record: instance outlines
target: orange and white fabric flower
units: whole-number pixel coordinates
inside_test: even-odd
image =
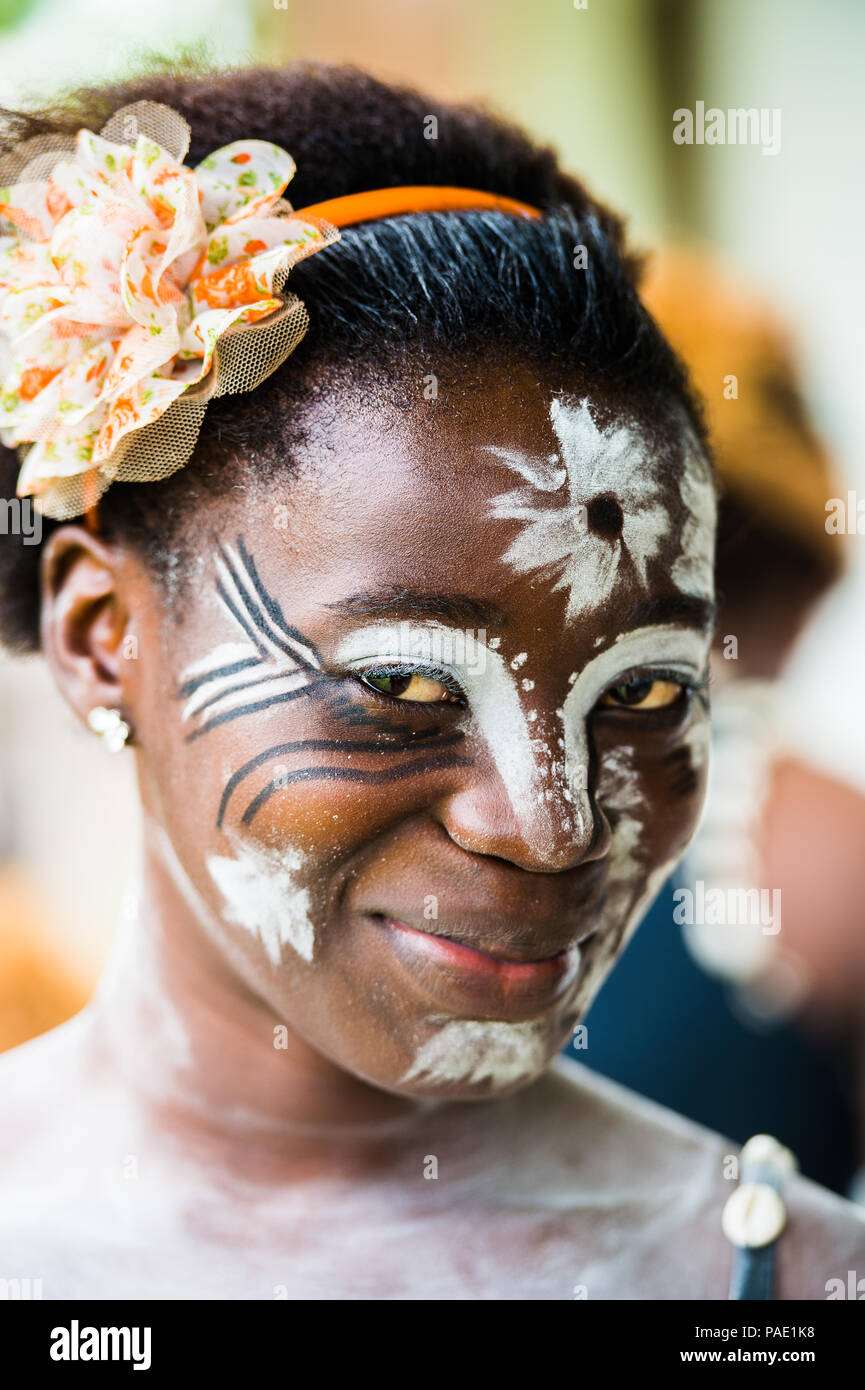
[[[302,337],[308,322],[302,304],[291,296],[296,322],[290,335],[256,334],[250,326],[265,326],[287,306],[280,292],[290,266],[339,238],[336,229],[318,219],[297,217],[281,196],[296,168],[288,152],[263,140],[240,140],[214,152],[194,169],[183,165],[190,131],[178,113],[154,103],[139,103],[116,114],[101,135],[81,129],[65,159],[38,149],[15,184],[0,191],[0,254],[0,439],[8,446],[28,446],[18,482],[18,495],[31,495],[45,515],[63,517],[83,509],[82,498],[96,499],[114,479],[165,476],[189,458],[204,407],[191,426],[164,432],[178,447],[161,445],[159,465],[123,470],[135,432],[161,419],[192,388],[208,382],[204,397],[247,388],[274,370]],[[243,371],[234,352],[225,380],[219,379],[220,339],[243,327]],[[134,132],[134,143],[118,142],[108,134]],[[156,129],[173,153],[147,133]]]

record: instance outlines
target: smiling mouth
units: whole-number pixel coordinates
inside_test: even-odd
[[[436,1011],[467,1017],[513,1021],[543,1017],[553,1010],[559,1010],[574,991],[581,969],[581,946],[575,941],[553,953],[532,957],[530,949],[544,949],[539,943],[528,943],[520,954],[510,944],[501,948],[490,939],[483,946],[406,923],[383,913],[367,913],[366,919],[381,944],[386,945],[390,958],[395,959]]]
[[[406,935],[419,946],[428,948],[453,964],[469,970],[491,971],[506,979],[516,980],[558,974],[565,969],[576,952],[576,943],[551,954],[538,957],[508,952],[502,949],[490,950],[441,933],[420,929],[383,914],[374,914],[375,918],[390,929]]]

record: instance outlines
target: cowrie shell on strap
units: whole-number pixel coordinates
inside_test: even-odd
[[[740,1162],[743,1172],[747,1173],[748,1168],[760,1167],[773,1171],[780,1177],[785,1177],[795,1172],[798,1165],[792,1152],[772,1136],[767,1134],[759,1134],[750,1138],[743,1146],[740,1156]]]
[[[722,1229],[725,1236],[737,1247],[753,1249],[768,1245],[778,1238],[786,1224],[786,1207],[778,1192],[766,1182],[743,1182],[728,1198],[722,1213]]]

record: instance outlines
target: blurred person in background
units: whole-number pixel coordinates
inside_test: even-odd
[[[843,538],[826,530],[827,501],[844,490],[805,410],[787,334],[772,311],[706,253],[680,249],[652,258],[642,292],[645,301],[689,367],[704,403],[721,479],[716,576],[719,612],[712,662],[713,758],[702,825],[675,879],[655,903],[587,1017],[582,1058],[588,1065],[738,1140],[765,1128],[791,1147],[808,1176],[849,1195],[862,1194],[857,1174],[863,1159],[865,1009],[865,797],[815,766],[785,731],[784,667],[805,624],[819,620],[819,602],[844,571]]]

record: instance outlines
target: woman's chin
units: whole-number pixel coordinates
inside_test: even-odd
[[[428,1020],[420,1041],[407,1051],[408,1065],[386,1084],[387,1088],[405,1096],[471,1101],[503,1096],[524,1088],[539,1077],[568,1037],[548,1018],[514,1021],[467,1018],[438,1018]]]

